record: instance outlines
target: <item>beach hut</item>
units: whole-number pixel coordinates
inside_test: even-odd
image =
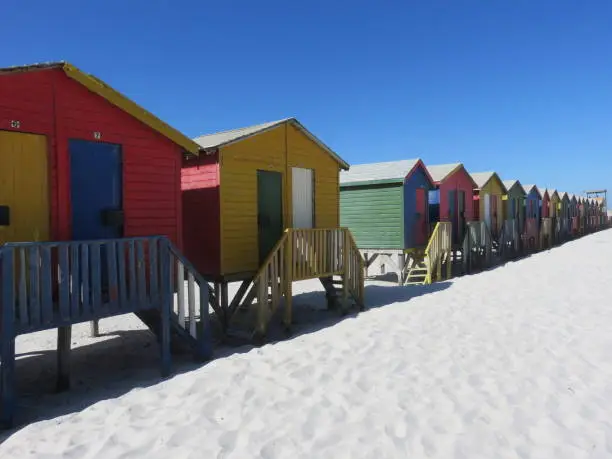
[[[540,220],[540,248],[551,248],[553,241],[553,229],[552,220],[550,216],[551,211],[550,196],[548,189],[545,187],[538,187],[541,191],[542,197],[540,208],[541,217]]]
[[[555,243],[559,242],[561,231],[561,222],[559,218],[560,206],[560,198],[559,194],[556,189],[548,188],[545,190],[549,197],[548,210],[548,216],[551,220],[552,242]]]
[[[340,211],[341,225],[350,229],[359,248],[366,255],[366,266],[378,259],[384,259],[397,274],[398,282],[404,282],[407,276],[406,269],[406,256],[413,257],[425,248],[430,234],[429,225],[428,199],[429,191],[434,188],[434,183],[426,167],[419,158],[396,161],[355,165],[348,171],[341,174],[340,181]]]
[[[428,165],[427,169],[434,183],[434,192],[438,195],[433,199],[438,201],[438,211],[430,213],[432,222],[439,221],[447,221],[452,223],[453,239],[453,245],[457,246],[463,243],[466,227],[466,223],[473,220],[473,208],[471,201],[473,194],[473,189],[478,186],[461,163],[451,163],[453,164]]]
[[[561,238],[564,240],[568,238],[570,234],[571,230],[571,201],[570,194],[566,192],[560,192],[559,195],[560,199],[559,208],[559,217],[561,229]]]
[[[550,196],[546,187],[538,187],[541,192],[542,198],[540,204],[540,212],[541,220],[550,217]]]
[[[536,250],[538,246],[539,236],[540,215],[542,195],[538,187],[532,184],[522,186],[526,192],[525,207],[525,223],[522,236],[523,242],[523,248],[526,250]]]
[[[548,188],[545,190],[549,197],[549,212],[548,216],[551,218],[557,218],[559,214],[561,198],[557,190]]]
[[[257,323],[255,333],[259,339],[263,337],[271,314],[285,297],[285,325],[289,328],[291,321],[291,286],[293,281],[318,277],[326,288],[329,298],[336,294],[332,286],[332,275],[341,275],[344,308],[348,294],[362,306],[362,284],[359,280],[359,269],[349,271],[350,263],[359,263],[361,257],[348,232],[339,228],[339,178],[341,170],[348,170],[349,164],[293,117],[262,124],[200,136],[194,139],[202,151],[198,158],[185,157],[182,170],[183,234],[185,253],[202,275],[214,284],[215,291],[211,298],[212,305],[222,315],[225,329],[239,306],[246,310],[257,299]],[[229,298],[228,282],[241,282],[240,288]],[[264,292],[266,286],[272,293],[270,302]],[[345,258],[338,259],[343,248]]]
[[[524,228],[525,220],[525,206],[526,192],[519,180],[504,180],[503,183],[508,193],[504,196],[505,210],[504,232],[506,239],[506,243],[514,252],[518,251],[520,238]]]
[[[579,213],[578,200],[576,195],[569,193],[568,196],[568,211],[570,222],[569,231],[570,235],[575,236],[579,233]]]
[[[500,235],[503,226],[504,216],[503,196],[507,194],[507,190],[497,173],[491,171],[485,172],[469,173],[476,184],[474,191],[475,212],[480,220],[485,222],[494,239]]]
[[[182,238],[179,167],[184,154],[197,157],[199,145],[163,122],[95,77],[85,73],[69,63],[60,62],[0,69],[0,97],[2,108],[0,112],[0,193],[4,227],[0,232],[0,244],[12,241],[75,240],[152,235],[166,235],[180,247]]]
[[[14,340],[17,335],[58,328],[58,390],[69,387],[71,325],[119,314],[136,313],[159,337],[163,374],[170,372],[170,335],[191,345],[200,357],[209,358],[212,344],[206,323],[206,317],[191,301],[188,308],[179,298],[172,306],[200,333],[193,332],[169,310],[170,277],[165,274],[179,264],[186,275],[197,276],[180,253],[182,238],[180,168],[183,156],[198,157],[200,146],[97,78],[66,62],[57,62],[0,69],[0,282],[2,318],[0,322],[0,422],[11,423],[14,406]],[[194,281],[204,295],[208,286]]]
[[[527,193],[521,184],[519,180],[504,180],[503,183],[507,190],[507,194],[504,196],[505,206],[505,213],[506,219],[513,219],[517,221],[519,225],[519,229],[523,228],[525,217],[525,202]]]

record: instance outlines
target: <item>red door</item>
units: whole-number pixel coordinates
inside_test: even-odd
[[[415,242],[417,246],[423,245],[426,243],[427,231],[426,227],[427,219],[427,199],[426,190],[419,187],[416,191],[416,210],[415,233]]]

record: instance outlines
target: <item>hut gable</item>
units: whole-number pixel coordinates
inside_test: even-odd
[[[205,150],[212,150],[231,145],[232,144],[266,132],[285,124],[290,124],[315,143],[338,163],[343,170],[349,170],[349,164],[341,158],[332,150],[303,126],[296,118],[286,118],[279,120],[215,133],[202,135],[193,139],[199,146]]]
[[[496,172],[490,171],[485,172],[469,173],[477,186],[476,189],[481,190],[488,188],[492,191],[495,190],[499,191],[501,193],[508,193],[502,181]]]
[[[521,184],[520,181],[515,179],[516,180],[504,180],[503,183],[507,191],[508,195],[525,196],[527,193],[525,189]]]
[[[464,166],[460,163],[449,163],[451,164],[429,165],[426,167],[433,181],[436,185],[445,180],[460,168]]]
[[[533,184],[523,185],[524,190],[525,190],[527,195],[530,196],[537,197],[538,199],[542,199],[542,195],[540,191],[536,185]]]

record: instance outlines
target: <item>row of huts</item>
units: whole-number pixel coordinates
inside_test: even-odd
[[[420,158],[397,161],[355,165],[341,175],[340,193],[341,207],[341,225],[348,227],[366,258],[366,268],[376,262],[382,272],[388,267],[397,273],[399,282],[422,283],[428,281],[426,262],[434,263],[424,251],[437,227],[449,228],[443,238],[445,256],[448,260],[461,261],[460,268],[468,271],[477,257],[483,258],[489,265],[494,255],[513,254],[527,250],[536,250],[604,226],[608,220],[604,200],[579,196],[551,188],[521,183],[518,179],[505,180],[495,171],[478,172],[468,171],[461,163],[426,165]]]
[[[583,198],[500,179],[496,173],[469,174],[461,164],[427,167],[419,160],[352,167],[294,118],[192,138],[178,131],[97,78],[64,61],[0,69],[0,423],[10,424],[14,411],[15,337],[21,334],[58,328],[58,388],[68,387],[71,325],[119,314],[134,313],[159,337],[163,373],[170,371],[170,343],[181,342],[201,358],[210,358],[214,322],[225,337],[246,313],[253,337],[264,338],[268,323],[282,304],[282,322],[288,330],[292,322],[292,282],[317,277],[323,286],[329,306],[344,311],[350,306],[365,307],[364,280],[366,268],[375,257],[402,256],[402,279],[409,282],[425,270],[424,282],[431,282],[435,265],[448,267],[460,255],[483,252],[478,240],[503,242],[508,220],[511,216],[520,235],[550,227],[549,219],[556,219],[563,234],[571,234],[599,226],[601,207]],[[237,289],[227,288],[232,281],[240,283]]]

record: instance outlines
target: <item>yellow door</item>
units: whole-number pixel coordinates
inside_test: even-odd
[[[0,244],[11,242],[44,241],[49,239],[49,201],[47,140],[45,136],[7,131],[0,131],[0,206],[8,206],[9,221],[0,221]],[[1,213],[6,214],[6,209]]]

